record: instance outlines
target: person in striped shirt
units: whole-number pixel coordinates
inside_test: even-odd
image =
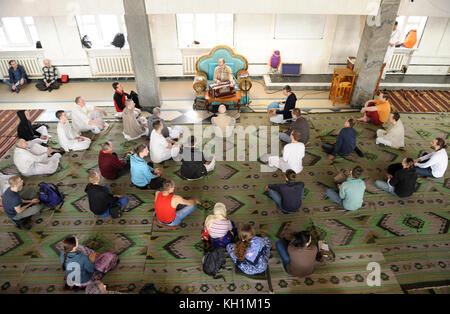
[[[58,72],[55,66],[52,66],[49,60],[45,58],[44,63],[44,67],[42,68],[43,74],[43,80],[39,81],[36,85],[36,89],[37,88],[42,91],[46,91],[46,90],[50,92],[54,89],[58,89],[60,87],[60,83],[57,81],[58,77]]]
[[[233,221],[227,218],[227,211],[226,206],[222,203],[216,203],[213,210],[213,214],[206,217],[204,229],[202,233],[202,240],[208,241],[216,248],[225,248],[227,244],[231,242],[237,233],[237,229]]]

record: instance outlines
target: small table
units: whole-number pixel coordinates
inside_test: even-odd
[[[209,109],[209,104],[213,102],[217,102],[223,104],[231,102],[236,103],[238,107],[238,113],[240,110],[241,91],[237,90],[235,94],[227,96],[221,97],[214,97],[207,91],[203,92],[205,93],[206,107],[208,111]]]

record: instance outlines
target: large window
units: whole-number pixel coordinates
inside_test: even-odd
[[[128,47],[126,27],[123,15],[84,15],[82,16],[76,16],[76,19],[80,34],[81,38],[82,36],[87,35],[92,43],[93,47],[97,48],[112,47],[111,43],[117,33],[123,33],[126,39],[125,43],[125,47]]]
[[[221,44],[233,46],[233,14],[176,14],[177,22],[178,44],[181,49],[192,45],[194,41],[199,41],[201,46],[210,47]]]
[[[0,45],[6,47],[35,47],[36,41],[39,41],[39,37],[38,35],[33,17],[28,16],[26,17],[4,17],[0,19]]]
[[[427,21],[427,17],[425,16],[400,16],[396,19],[398,23],[398,28],[400,32],[401,36],[400,37],[402,42],[404,41],[407,34],[410,30],[415,29],[417,30],[417,42],[415,46],[416,49],[419,46],[422,35]]]

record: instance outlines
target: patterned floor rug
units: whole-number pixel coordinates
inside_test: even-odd
[[[382,92],[386,92],[390,97],[390,102],[393,109],[399,112],[450,112],[450,92],[445,90],[441,91],[429,90],[388,90]]]
[[[116,181],[102,180],[114,192],[128,195],[131,200],[122,219],[97,219],[88,209],[84,191],[88,171],[96,167],[99,143],[110,139],[119,155],[142,142],[147,142],[144,138],[129,142],[124,140],[119,122],[112,122],[113,126],[107,133],[94,136],[89,151],[65,154],[61,161],[60,171],[51,176],[25,178],[25,187],[44,181],[56,183],[67,196],[63,208],[54,211],[44,210],[39,217],[33,218],[34,223],[32,231],[17,230],[4,214],[0,212],[0,293],[66,293],[63,289],[63,273],[58,261],[60,241],[68,235],[77,234],[81,243],[101,252],[110,251],[120,254],[121,264],[103,278],[109,289],[136,294],[145,283],[153,282],[160,291],[170,293],[268,293],[268,284],[266,279],[245,277],[237,273],[229,256],[223,273],[225,280],[215,280],[203,273],[201,267],[202,252],[200,234],[205,217],[210,214],[215,203],[222,202],[226,204],[230,217],[237,223],[250,222],[258,233],[267,235],[273,243],[269,264],[274,293],[413,293],[450,285],[450,198],[450,170],[441,180],[419,179],[416,193],[406,199],[399,199],[375,189],[374,180],[383,178],[388,163],[401,161],[404,156],[416,157],[420,152],[429,151],[429,142],[435,137],[449,138],[450,117],[448,113],[424,114],[401,114],[406,130],[406,150],[399,150],[375,145],[376,126],[357,124],[358,144],[365,154],[365,158],[352,155],[330,161],[320,149],[321,141],[333,141],[347,119],[358,114],[346,113],[306,114],[311,126],[311,142],[303,162],[304,168],[298,179],[305,183],[306,189],[302,208],[298,213],[287,215],[281,213],[273,202],[263,194],[266,184],[283,182],[282,172],[260,172],[260,162],[248,158],[265,147],[271,153],[270,133],[262,132],[270,125],[265,114],[241,113],[239,126],[247,129],[246,139],[237,137],[234,143],[229,143],[222,157],[232,153],[237,161],[218,161],[215,170],[202,180],[186,182],[179,175],[180,165],[172,161],[157,166],[164,170],[164,177],[171,177],[176,183],[176,193],[186,197],[198,198],[201,202],[192,215],[185,219],[178,230],[164,230],[153,224],[154,208],[154,193],[133,188],[128,175]],[[274,245],[276,240],[292,232],[309,228],[313,225],[330,244],[336,255],[334,263],[317,264],[313,274],[305,278],[296,278],[285,273]],[[344,212],[326,198],[324,192],[327,187],[334,187],[333,178],[338,172],[350,170],[357,163],[364,168],[363,178],[367,186],[363,207],[355,212]],[[366,268],[371,261],[380,264],[381,286],[369,286],[366,281],[371,270]],[[17,173],[10,150],[0,161],[0,171],[6,174]],[[205,146],[212,145],[205,134],[202,141]],[[56,128],[53,123],[49,131],[54,132]],[[268,138],[268,143],[256,142]]]
[[[19,119],[16,113],[18,110],[0,110],[0,158],[13,146],[17,138],[17,127],[19,123]],[[32,122],[36,121],[39,117],[45,110],[30,110],[30,119]]]

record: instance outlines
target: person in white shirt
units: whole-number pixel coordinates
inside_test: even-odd
[[[435,138],[431,143],[431,147],[434,151],[434,152],[424,155],[421,157],[414,160],[416,168],[416,174],[419,176],[435,178],[443,177],[446,171],[448,164],[448,156],[446,150],[447,146],[443,138]]]
[[[391,125],[388,130],[378,129],[376,133],[377,135],[376,144],[383,144],[397,149],[405,146],[404,141],[404,127],[400,117],[399,113],[395,112],[390,114],[389,121]]]
[[[291,143],[287,144],[284,148],[282,157],[276,156],[268,156],[268,165],[271,167],[276,167],[280,169],[284,172],[289,169],[292,169],[296,174],[300,173],[303,169],[302,160],[305,155],[305,147],[303,143],[299,142],[301,138],[301,134],[299,130],[293,130],[290,135]]]
[[[79,132],[76,131],[72,128],[68,119],[67,113],[62,110],[56,111],[56,116],[59,120],[57,127],[57,131],[59,143],[62,148],[67,152],[71,151],[80,151],[88,149],[91,143],[90,139],[86,137],[80,136]]]
[[[38,154],[40,152],[41,148],[36,152],[36,148],[41,145],[35,143],[32,148],[28,150],[28,144],[24,139],[19,139],[16,143],[16,147],[14,151],[14,155],[13,158],[14,164],[21,174],[25,176],[42,175],[55,173],[59,165],[59,161],[62,156],[60,153],[53,153],[50,148],[45,148],[45,152]]]
[[[150,142],[149,146],[150,148],[150,154],[151,160],[155,163],[160,163],[166,160],[177,157],[180,151],[180,145],[173,140],[168,137],[166,139],[162,134],[163,125],[160,120],[153,121],[153,130],[150,137]]]
[[[226,106],[224,105],[220,105],[218,109],[218,113],[216,117],[211,118],[211,122],[213,126],[214,130],[215,136],[221,138],[227,138],[233,135],[233,132],[236,120],[228,115],[226,113]]]
[[[383,70],[382,77],[380,78],[384,80],[392,58],[394,52],[395,46],[401,42],[401,35],[399,31],[397,28],[398,23],[399,22],[395,21],[393,31],[390,36],[389,45],[385,55],[384,62],[386,65]]]
[[[103,119],[102,115],[106,116],[108,114],[104,110],[95,106],[90,105],[86,105],[85,100],[81,96],[77,96],[75,100],[76,105],[74,107],[71,114],[73,128],[78,132],[86,132],[90,131],[95,134],[98,134],[102,131],[106,130],[110,126]]]

